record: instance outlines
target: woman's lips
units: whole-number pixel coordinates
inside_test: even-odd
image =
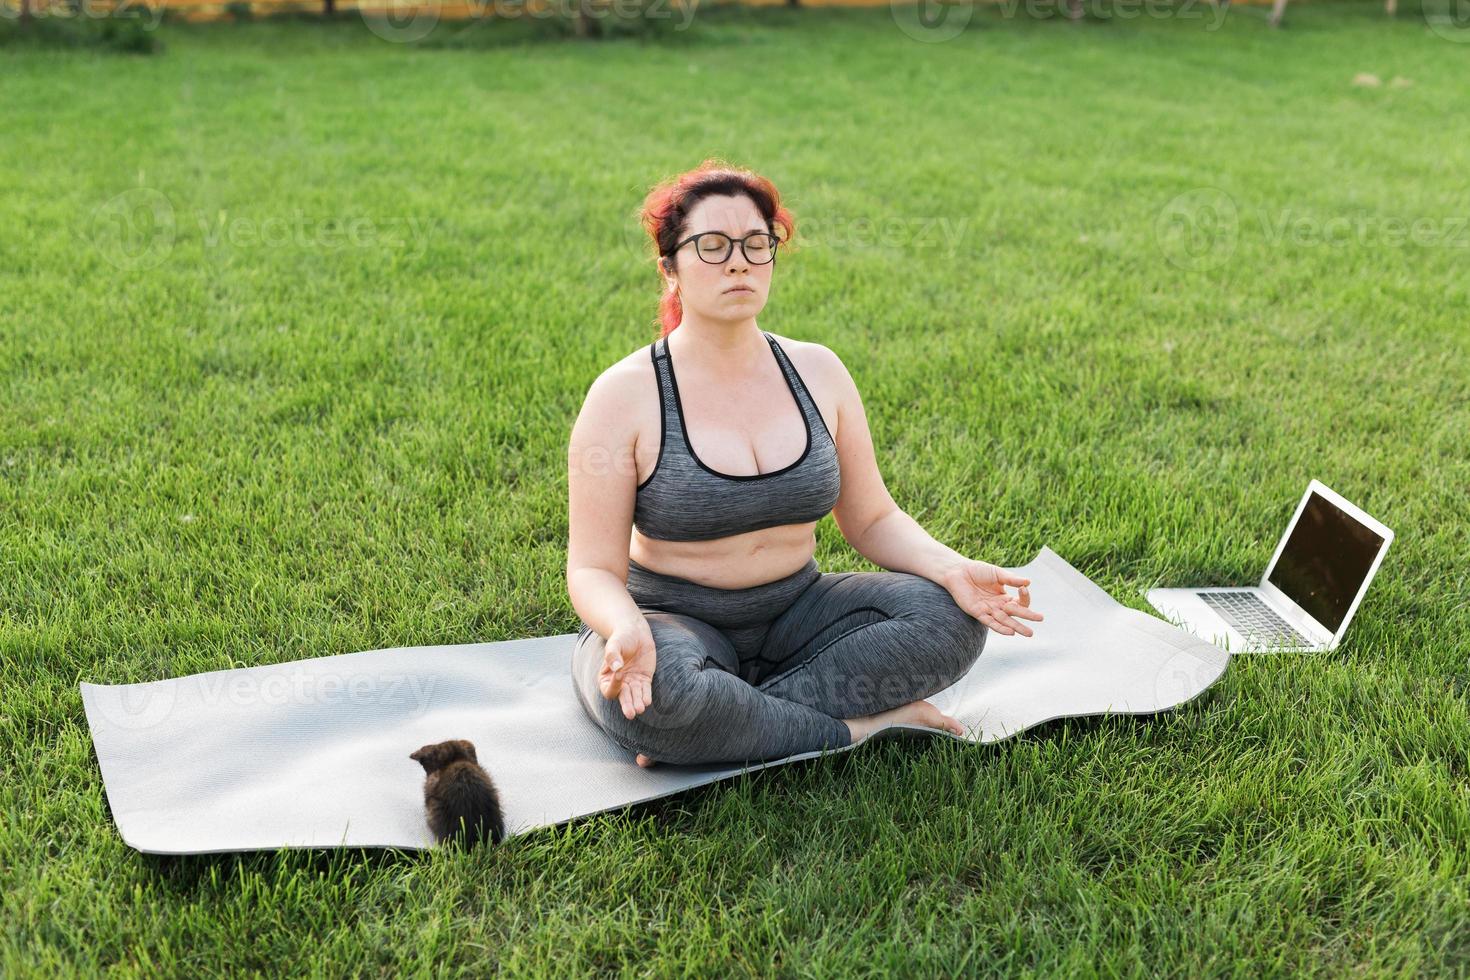
[[[726,290],[726,294],[733,293],[753,293],[753,289],[749,287],[732,287]]]

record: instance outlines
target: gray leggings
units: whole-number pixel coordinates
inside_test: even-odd
[[[850,732],[842,719],[868,715],[936,694],[962,679],[982,653],[989,628],[960,608],[945,588],[919,575],[894,571],[822,573],[815,559],[785,578],[743,589],[718,589],[652,571],[630,560],[627,590],[650,624],[656,651],[651,703],[630,721],[617,700],[603,697],[596,683],[606,640],[583,622],[573,650],[572,676],[577,695],[588,715],[619,745],[662,762],[685,764],[761,761],[850,744]]]

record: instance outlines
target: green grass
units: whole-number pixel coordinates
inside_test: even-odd
[[[1467,651],[1467,288],[1470,122],[1460,109],[1470,49],[1372,5],[1294,6],[1279,32],[1238,6],[1218,32],[1179,18],[1069,24],[982,12],[952,41],[914,43],[887,10],[709,11],[662,43],[500,45],[494,29],[440,28],[459,48],[384,43],[357,23],[164,26],[165,53],[148,59],[18,48],[0,54],[0,385],[0,749],[0,975],[120,970],[147,974],[535,972],[887,973],[1470,973]],[[1216,687],[1175,713],[1056,722],[991,747],[935,741],[877,743],[825,762],[790,765],[515,840],[487,853],[297,852],[162,859],[129,850],[110,821],[76,682],[128,682],[391,646],[485,641],[576,630],[565,588],[565,439],[589,383],[603,367],[650,340],[658,283],[631,216],[650,182],[718,154],[771,175],[811,236],[784,259],[761,326],[836,350],[862,387],[884,476],[898,501],[940,540],[971,556],[1015,566],[1047,544],[1127,604],[1153,585],[1253,582],[1309,477],[1319,477],[1391,525],[1399,535],[1343,646],[1329,655],[1237,658]],[[826,570],[870,568],[824,520],[817,557]],[[1338,229],[1345,217],[1362,228],[1333,246],[1275,228]],[[1181,208],[1203,235],[1192,250],[1169,230]],[[862,220],[888,222],[889,241],[855,241]],[[1417,242],[1395,242],[1393,220],[1432,229]]]

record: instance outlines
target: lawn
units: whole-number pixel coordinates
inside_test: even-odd
[[[1470,121],[1462,107],[1470,50],[1404,10],[1300,4],[1274,32],[1258,7],[1180,16],[1066,22],[981,9],[956,37],[916,42],[888,10],[708,10],[660,41],[498,43],[514,32],[443,24],[428,44],[387,43],[357,22],[164,25],[159,56],[0,49],[0,572],[0,915],[0,975],[450,972],[875,974],[884,972],[1462,974],[1470,970],[1470,608],[1468,604]],[[488,641],[577,630],[565,587],[566,439],[588,385],[602,368],[653,339],[658,282],[632,216],[649,184],[713,154],[769,174],[797,216],[797,248],[783,255],[761,327],[834,349],[861,386],[884,477],[898,502],[940,540],[972,557],[1018,566],[1047,544],[1128,605],[1153,585],[1254,584],[1308,479],[1322,478],[1399,535],[1341,648],[1322,656],[1240,656],[1206,694],[1173,713],[1055,722],[993,746],[904,739],[754,774],[469,853],[287,852],[167,859],[132,852],[111,823],[77,688],[395,646]],[[826,518],[816,554],[825,571],[868,568]]]

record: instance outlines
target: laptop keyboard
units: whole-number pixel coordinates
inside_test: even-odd
[[[1309,647],[1313,645],[1251,592],[1210,592],[1202,591],[1197,594],[1213,609],[1251,643],[1274,647]]]

